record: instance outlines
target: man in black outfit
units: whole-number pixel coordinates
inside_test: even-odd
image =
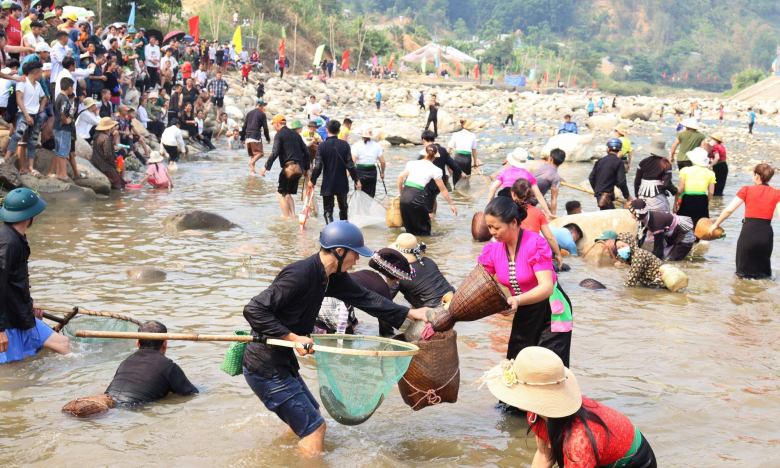
[[[264,154],[262,141],[263,133],[267,144],[270,144],[270,137],[268,127],[267,118],[264,109],[265,103],[263,99],[257,99],[255,109],[246,114],[243,126],[240,135],[241,141],[246,143],[247,150],[250,160],[248,164],[252,173],[256,172],[254,168],[255,164]]]
[[[617,138],[612,138],[607,142],[608,154],[596,162],[589,177],[589,181],[597,201],[600,210],[605,210],[614,209],[613,198],[614,200],[614,187],[618,187],[627,201],[632,201],[626,181],[626,176],[625,165],[618,155],[622,148],[622,142]]]
[[[164,355],[167,350],[167,340],[153,340],[143,339],[135,341],[139,350],[122,362],[117,370],[113,379],[105,393],[112,397],[117,404],[124,404],[128,405],[152,402],[163,398],[170,392],[183,396],[198,393],[198,389],[189,381],[180,367]],[[167,333],[167,329],[162,323],[155,321],[150,321],[142,324],[139,328],[139,333]]]
[[[283,215],[289,218],[295,217],[295,211],[293,195],[297,194],[299,181],[302,175],[309,170],[310,165],[308,149],[299,134],[287,126],[286,118],[278,113],[272,120],[272,125],[276,131],[271,155],[260,172],[261,176],[265,177],[266,171],[270,169],[278,156],[281,169],[279,176],[277,195]],[[287,177],[288,169],[294,175]]]
[[[431,101],[428,106],[429,113],[424,130],[428,130],[431,123],[433,123],[434,131],[434,135],[438,136],[437,122],[438,118],[437,113],[440,106],[436,101],[437,95],[432,93],[431,97]]]
[[[453,178],[453,185],[462,178],[468,177],[461,170],[459,165],[454,160],[445,148],[435,143],[436,134],[429,130],[424,130],[421,137],[424,146],[435,145],[438,149],[439,157],[433,160],[433,164],[441,169],[443,174],[442,181],[446,186],[448,177],[446,167],[450,168]],[[432,180],[425,186],[424,195],[425,203],[430,213],[436,213],[437,206],[436,201],[440,191],[434,180]],[[424,157],[421,152],[421,156],[417,159],[423,159]]]
[[[333,223],[334,195],[338,200],[340,220],[346,221],[348,217],[348,209],[347,196],[349,192],[349,184],[345,170],[348,171],[356,186],[357,191],[361,189],[361,184],[358,178],[356,169],[351,154],[351,148],[347,142],[338,138],[341,125],[337,120],[330,120],[327,125],[328,138],[319,144],[315,158],[315,164],[308,187],[313,189],[320,174],[324,174],[321,190],[321,194],[323,198],[323,210],[326,223]],[[301,136],[295,135],[300,140]]]

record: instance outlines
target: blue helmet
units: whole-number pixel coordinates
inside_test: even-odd
[[[319,244],[325,249],[342,248],[348,249],[354,251],[360,255],[366,257],[372,256],[374,252],[364,245],[364,239],[361,231],[357,226],[347,221],[334,221],[327,225],[320,234]]]
[[[39,214],[46,208],[46,204],[44,200],[38,197],[37,193],[27,188],[17,188],[8,193],[5,198],[3,206],[0,209],[0,220],[9,223],[16,223],[30,219]]]
[[[623,145],[621,140],[618,138],[611,138],[607,143],[608,152],[609,151],[617,151],[619,152],[622,148]]]

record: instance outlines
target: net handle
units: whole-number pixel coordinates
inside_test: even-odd
[[[48,306],[38,306],[37,309],[53,312],[60,312],[68,314],[74,316],[77,314],[95,316],[107,317],[130,322],[139,326],[143,323],[133,318],[118,314],[88,310],[78,307],[70,308],[64,308]],[[59,323],[60,322],[48,313],[44,317]],[[61,326],[65,326],[70,319],[66,317],[64,322]]]
[[[417,346],[399,341],[396,345],[409,348],[403,351],[383,351],[339,348],[327,346],[306,344],[277,339],[247,335],[205,335],[193,333],[154,333],[98,331],[78,330],[74,335],[80,338],[140,339],[157,340],[211,341],[244,342],[257,342],[282,347],[312,350],[316,352],[360,356],[385,357],[403,357],[414,356],[420,352]],[[357,335],[329,335],[335,337],[354,337]],[[386,342],[385,340],[373,339],[372,341]],[[361,339],[375,338],[375,337],[361,337]]]

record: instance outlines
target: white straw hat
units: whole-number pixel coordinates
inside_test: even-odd
[[[710,162],[708,152],[704,148],[698,147],[686,153],[691,162],[695,165],[700,166],[708,166]]]
[[[528,160],[529,158],[528,152],[524,149],[518,147],[512,152],[507,156],[506,161],[511,165],[518,168],[523,168]]]
[[[163,161],[163,157],[161,155],[158,151],[152,151],[149,158],[148,162],[151,163],[158,163]]]
[[[582,405],[582,397],[577,380],[573,373],[564,366],[560,358],[553,352],[545,348],[533,346],[522,350],[514,360],[506,360],[486,373],[483,379],[491,393],[501,401],[525,411],[529,411],[545,417],[558,418],[569,416],[578,411]]]
[[[698,121],[694,118],[689,118],[682,121],[681,124],[684,127],[696,130],[701,130],[701,127]]]

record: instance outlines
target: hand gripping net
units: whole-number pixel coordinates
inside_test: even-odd
[[[337,422],[347,425],[358,425],[369,419],[407,370],[412,358],[419,350],[417,346],[391,339],[370,336],[352,335],[312,335],[315,344],[335,348],[334,352],[315,352],[317,362],[319,389],[322,402],[327,411]],[[341,354],[337,350],[359,350],[365,353],[359,355]]]

